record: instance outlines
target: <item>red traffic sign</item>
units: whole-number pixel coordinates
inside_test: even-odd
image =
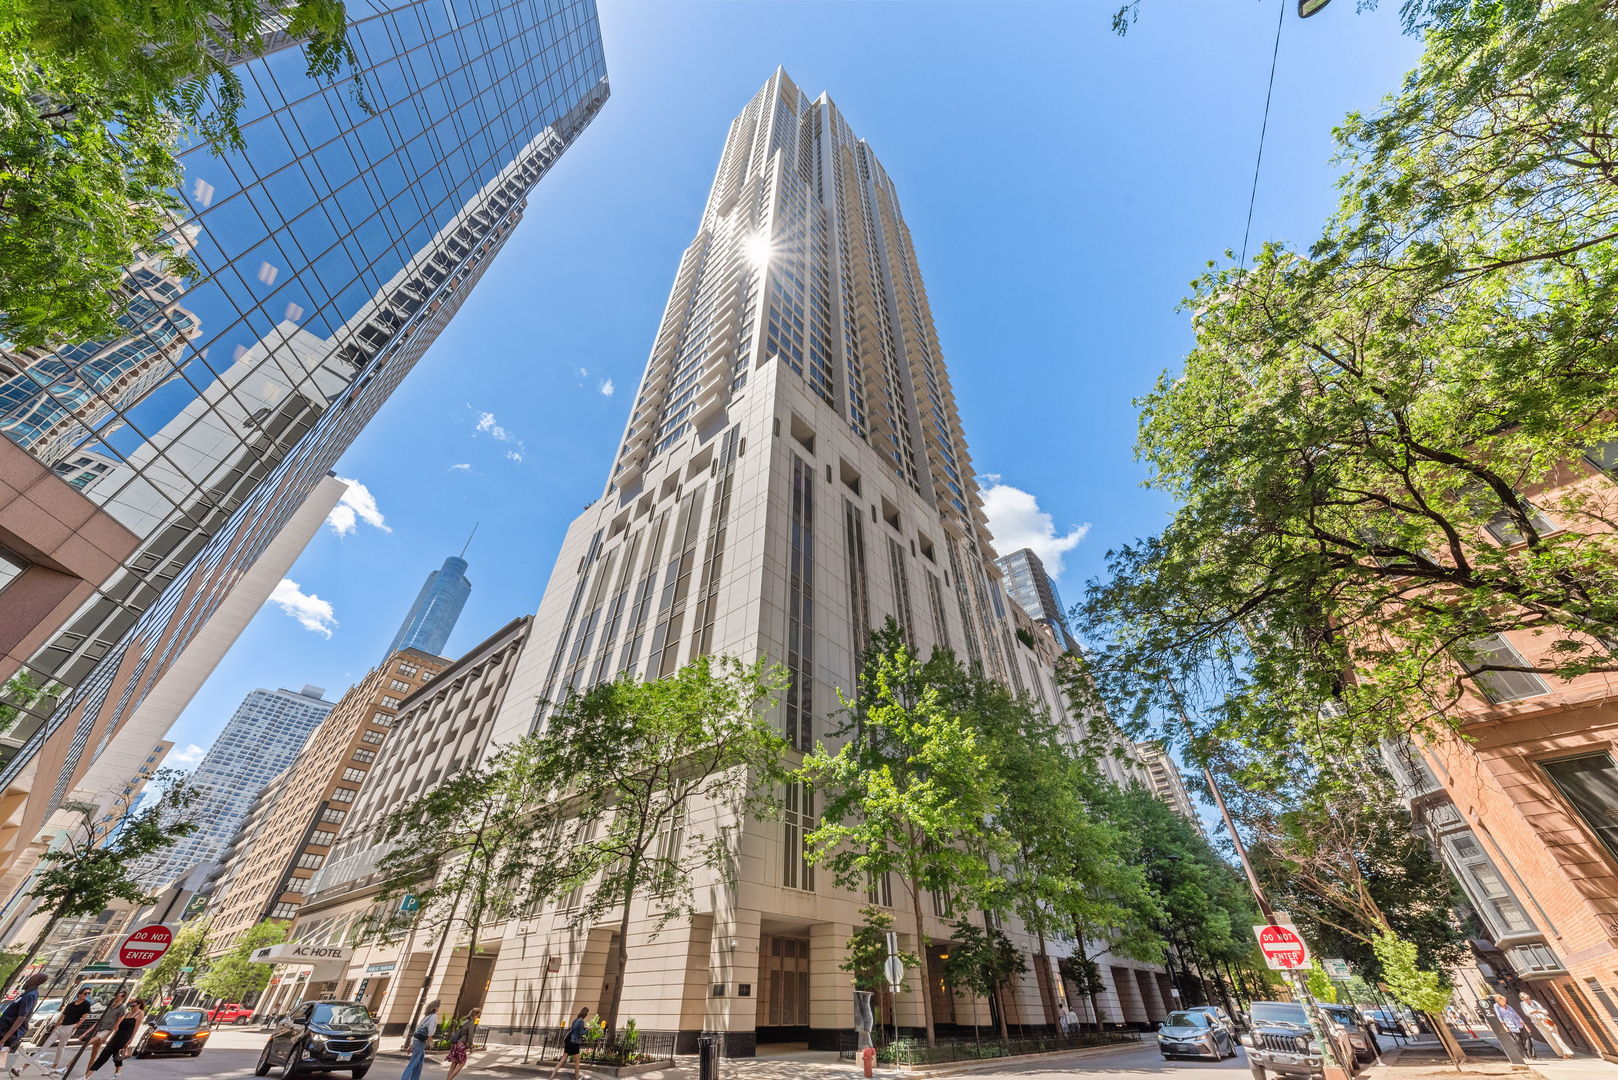
[[[145,968],[160,959],[169,950],[175,934],[168,926],[161,924],[148,924],[135,929],[120,942],[113,955],[113,962],[119,966],[131,969]]]
[[[1308,962],[1308,949],[1294,928],[1273,924],[1254,927],[1260,949],[1269,968],[1280,970],[1302,968]]]

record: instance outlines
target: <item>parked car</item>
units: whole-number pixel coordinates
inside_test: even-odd
[[[136,1058],[169,1054],[184,1054],[194,1057],[200,1055],[209,1037],[209,1021],[204,1010],[197,1008],[181,1008],[169,1010],[147,1027],[134,1048],[133,1053]]]
[[[1366,1021],[1351,1007],[1346,1005],[1322,1005],[1321,1009],[1328,1019],[1340,1027],[1352,1048],[1355,1059],[1361,1064],[1368,1064],[1376,1061],[1377,1053],[1365,1028]]]
[[[1216,1026],[1222,1028],[1234,1040],[1237,1033],[1236,1025],[1228,1013],[1222,1007],[1207,1005],[1202,1006],[1187,1006],[1186,1011],[1200,1012],[1205,1013]]]
[[[283,1080],[316,1072],[348,1071],[355,1080],[360,1080],[369,1070],[380,1040],[380,1029],[368,1010],[363,1006],[349,1002],[320,1001],[301,1003],[274,1029],[265,1045],[255,1069],[255,1076],[267,1076],[272,1068],[281,1066]]]
[[[239,1003],[230,1003],[216,1006],[206,1011],[206,1017],[212,1024],[246,1024],[251,1018],[253,1014],[253,1008]]]
[[[1266,1080],[1269,1072],[1285,1077],[1317,1077],[1323,1074],[1322,1046],[1315,1038],[1304,1005],[1288,1002],[1256,1001],[1251,1003],[1249,1011],[1251,1030],[1239,1039],[1247,1049],[1249,1066],[1254,1080]],[[1332,1039],[1336,1055],[1354,1075],[1360,1071],[1352,1047],[1339,1027],[1333,1025],[1327,1036]]]
[[[42,1045],[44,1040],[55,1026],[64,1004],[64,999],[60,998],[43,999],[37,1003],[28,1027],[27,1040],[37,1045]]]
[[[1157,1030],[1157,1041],[1164,1060],[1186,1057],[1202,1057],[1218,1061],[1236,1054],[1235,1042],[1230,1033],[1203,1009],[1173,1011]]]
[[[1407,1037],[1407,1030],[1402,1020],[1393,1011],[1385,1009],[1376,1009],[1364,1013],[1365,1017],[1375,1025],[1376,1033],[1403,1037]]]

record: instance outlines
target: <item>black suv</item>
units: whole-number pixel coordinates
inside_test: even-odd
[[[1248,1061],[1254,1080],[1267,1080],[1267,1072],[1286,1077],[1316,1077],[1322,1075],[1323,1065],[1320,1043],[1314,1039],[1304,1006],[1298,1003],[1255,1001],[1249,1007],[1250,1031],[1239,1039],[1247,1049]],[[1328,1030],[1338,1060],[1353,1074],[1360,1071],[1353,1050],[1339,1030]]]
[[[360,1080],[369,1070],[379,1042],[379,1028],[367,1009],[353,1002],[303,1002],[276,1025],[265,1045],[255,1069],[255,1076],[264,1077],[275,1066],[283,1067],[283,1078],[299,1077],[312,1073],[349,1072],[355,1080]]]

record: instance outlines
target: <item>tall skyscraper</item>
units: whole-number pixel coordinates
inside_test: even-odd
[[[1076,651],[1078,647],[1069,630],[1063,606],[1055,585],[1042,561],[1031,549],[1023,548],[997,559],[996,563],[1005,577],[1005,587],[1009,597],[1033,619],[1048,628],[1064,651]]]
[[[469,564],[460,556],[447,557],[441,568],[429,574],[388,650],[390,654],[407,648],[416,649],[434,655],[441,655],[472,588],[465,574]]]
[[[190,779],[199,794],[192,812],[198,828],[168,849],[137,864],[132,873],[141,882],[157,890],[198,865],[212,863],[224,853],[262,790],[295,759],[305,742],[336,703],[324,700],[322,687],[304,686],[300,691],[256,689],[248,694],[203,758]]]
[[[838,740],[842,692],[855,689],[857,658],[872,628],[892,617],[923,653],[941,645],[1065,716],[1054,673],[1059,647],[1005,599],[908,227],[885,169],[826,96],[811,99],[778,70],[733,122],[697,234],[684,255],[605,492],[573,522],[484,748],[509,745],[548,719],[542,704],[621,672],[654,679],[705,653],[784,663],[793,680],[773,718],[797,752]],[[804,835],[819,818],[814,790],[794,783],[777,792],[779,819],[740,818],[728,797],[689,805],[676,844],[720,827],[737,854],[734,879],[718,874],[696,883],[694,912],[660,928],[641,899],[632,907],[622,1013],[648,1028],[678,1030],[688,1046],[702,1029],[723,1031],[731,1054],[750,1054],[758,1042],[798,1042],[825,1049],[853,1024],[842,957],[867,902],[897,909],[902,947],[941,958],[952,936],[949,898],[924,896],[915,918],[897,881],[872,880],[869,892],[840,889],[805,859]],[[488,972],[444,964],[421,986],[432,952],[425,935],[358,948],[342,980],[302,988],[305,996],[339,992],[372,970],[396,973],[378,1009],[401,1026],[422,992],[482,1011],[493,1032],[599,1005],[617,918],[570,929],[571,896],[482,933]],[[390,784],[369,784],[361,803],[436,782],[442,762],[470,762],[463,732],[478,725],[475,711],[411,719]],[[343,833],[293,935],[313,943],[340,937],[345,896],[374,870],[378,848],[366,830]],[[1160,1020],[1169,998],[1154,967],[1103,957],[1104,1005],[1112,1022]],[[1010,1024],[1051,1024],[1061,975],[1032,935],[1007,922],[1030,971],[1003,999]],[[987,1006],[928,987],[939,1024],[988,1023]],[[900,1026],[921,1022],[920,994],[900,998]],[[540,1002],[536,956],[558,962]]]
[[[527,194],[583,130],[609,94],[593,0],[376,0],[350,7],[357,80],[312,81],[295,40],[274,36],[264,56],[237,65],[247,97],[239,117],[244,146],[217,156],[200,145],[182,155],[188,213],[170,241],[189,248],[198,276],[180,281],[142,263],[131,267],[125,285],[133,301],[122,337],[57,350],[0,353],[0,502],[0,678],[21,673],[62,690],[25,710],[0,748],[0,797],[24,807],[0,841],[0,885],[16,885],[27,868],[16,857],[181,652],[452,317],[524,214]],[[96,552],[63,541],[76,528]]]

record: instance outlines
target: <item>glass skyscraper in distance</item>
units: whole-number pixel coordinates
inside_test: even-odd
[[[244,148],[219,155],[200,145],[182,154],[187,212],[170,239],[188,248],[199,274],[181,281],[143,264],[130,267],[125,285],[133,300],[122,337],[59,349],[0,352],[0,433],[44,470],[57,506],[83,499],[83,513],[132,548],[73,613],[34,633],[43,644],[12,656],[33,680],[62,689],[0,735],[0,796],[25,805],[0,840],[0,887],[19,882],[18,846],[33,843],[41,826],[186,647],[453,316],[523,216],[527,195],[589,123],[609,94],[594,0],[349,0],[348,9],[359,83],[312,81],[297,42],[272,34],[264,56],[237,65],[247,97],[239,116]],[[0,486],[0,591],[27,579],[31,556],[5,541],[11,487]]]
[[[192,811],[198,828],[190,835],[179,839],[169,848],[137,864],[130,872],[142,884],[158,890],[197,866],[219,860],[264,788],[294,761],[310,735],[337,703],[323,699],[324,689],[305,685],[300,691],[254,689],[243,700],[189,779],[198,796]]]
[[[471,590],[471,584],[465,575],[469,565],[462,557],[447,557],[440,569],[429,574],[408,614],[388,649],[389,655],[408,647],[434,655],[441,655]]]
[[[1062,603],[1053,580],[1039,557],[1030,548],[1023,548],[995,560],[1004,576],[1006,592],[1032,619],[1047,626],[1065,651],[1076,651],[1079,647],[1070,632]]]

